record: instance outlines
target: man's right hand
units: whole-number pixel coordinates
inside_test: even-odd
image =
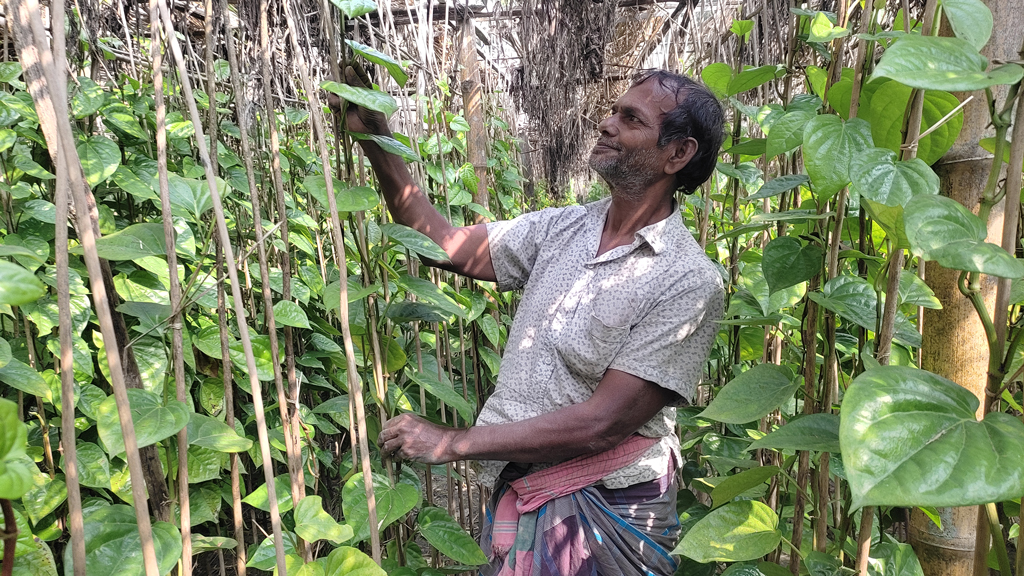
[[[353,132],[391,136],[392,132],[389,128],[387,118],[383,113],[367,109],[350,102],[346,102],[338,96],[332,93],[328,97],[328,104],[331,109],[337,112],[342,112],[343,105],[347,104],[346,113],[346,129]],[[355,87],[368,88],[372,85],[367,74],[359,63],[355,62],[348,66],[344,69],[345,83]]]

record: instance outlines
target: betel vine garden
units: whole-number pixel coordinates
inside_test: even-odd
[[[425,575],[471,573],[488,558],[477,542],[489,493],[471,461],[432,466],[393,461],[376,446],[383,421],[407,411],[450,426],[469,426],[492,390],[520,296],[421,264],[446,256],[429,238],[390,219],[357,138],[326,104],[329,93],[390,116],[393,137],[373,136],[380,147],[403,158],[442,215],[458,226],[593,200],[608,192],[584,165],[599,122],[638,68],[664,67],[699,77],[724,104],[728,133],[713,179],[677,202],[685,224],[718,267],[726,288],[726,311],[693,405],[677,411],[680,541],[672,552],[681,575],[1024,575],[1020,530],[1024,474],[1021,222],[1024,14],[1009,0],[644,1],[526,0],[522,2],[374,4],[373,0],[3,1],[0,45],[0,575],[341,574]],[[342,66],[355,61],[369,70],[372,88],[345,85]]]

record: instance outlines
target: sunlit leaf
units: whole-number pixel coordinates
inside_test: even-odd
[[[393,485],[384,475],[374,473],[373,482],[379,528],[383,529],[404,516],[420,503],[420,494],[416,486],[409,484],[402,480]],[[363,473],[359,472],[351,477],[345,484],[342,494],[342,502],[344,514],[347,524],[353,528],[354,532],[351,542],[356,543],[369,539],[368,512],[367,499],[364,486]]]
[[[1007,64],[987,71],[988,62],[969,41],[960,38],[912,35],[907,35],[900,38],[885,51],[873,73],[873,77],[888,77],[914,88],[929,90],[943,90],[953,92],[965,92],[987,88],[996,85],[1017,83],[1024,75],[1024,69],[1015,64]]]
[[[145,570],[143,565],[142,548],[134,511],[128,505],[117,504],[99,508],[85,516],[86,576],[109,576],[113,574],[129,576],[145,576]],[[153,522],[152,531],[158,566],[161,573],[169,573],[181,555],[181,537],[176,526],[167,522]],[[65,550],[64,563],[70,570],[72,550],[69,545]]]
[[[965,506],[1007,500],[1024,493],[1024,424],[1007,414],[994,412],[977,421],[978,399],[969,391],[953,382],[927,371],[901,366],[884,366],[867,371],[858,376],[846,391],[841,409],[840,440],[845,470],[853,496],[853,509],[868,505],[917,506]]]
[[[94,187],[104,182],[114,174],[121,161],[121,152],[116,143],[103,135],[93,135],[76,145],[86,179],[90,187]]]
[[[748,500],[729,503],[713,511],[693,525],[672,553],[689,557],[699,562],[732,562],[757,559],[767,554],[779,545],[782,535],[777,529],[778,517],[772,509],[761,502]]]
[[[175,400],[168,400],[164,404],[157,395],[149,391],[137,389],[127,389],[137,443],[140,448],[147,446],[174,435],[188,424],[190,413],[185,403]],[[115,398],[112,394],[98,406],[97,427],[101,441],[110,455],[115,456],[124,453],[125,449]]]
[[[341,544],[351,539],[354,534],[352,527],[346,524],[339,524],[322,508],[322,500],[320,496],[306,496],[296,505],[294,514],[295,522],[295,530],[298,536],[311,543],[322,539],[327,540],[335,544]]]
[[[420,511],[417,519],[420,531],[424,538],[435,548],[448,557],[463,565],[481,565],[487,563],[487,558],[475,540],[467,533],[465,529],[452,519],[445,510],[435,507],[427,507]]]
[[[754,421],[775,409],[783,402],[790,398],[799,386],[799,381],[795,380],[788,368],[771,364],[760,364],[747,370],[728,383],[715,397],[706,409],[701,412],[700,416],[721,422],[736,424],[741,424]]]
[[[45,294],[46,289],[42,282],[31,272],[14,263],[0,260],[0,305],[7,305],[18,306],[33,302]]]
[[[870,125],[864,120],[857,118],[844,122],[837,115],[819,115],[808,122],[805,128],[803,150],[805,166],[813,186],[819,197],[827,198],[836,193],[850,182],[849,169],[850,158],[871,147]]]
[[[248,450],[252,445],[252,441],[239,435],[228,425],[214,418],[196,413],[191,413],[187,428],[187,440],[190,445],[196,445],[222,452],[240,452]]]

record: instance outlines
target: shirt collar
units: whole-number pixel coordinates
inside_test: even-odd
[[[673,199],[670,214],[664,219],[640,229],[635,233],[634,241],[631,245],[618,247],[592,260],[590,264],[595,264],[616,259],[637,250],[645,243],[650,246],[655,255],[659,254],[679,239],[684,231],[684,227],[677,202]],[[596,222],[597,227],[595,240],[592,248],[595,252],[600,238],[601,228],[604,223],[611,205],[611,198],[608,197],[593,203],[597,217]]]
[[[660,221],[640,229],[636,234],[644,239],[656,254],[660,254],[664,250],[679,237],[683,230],[683,224],[681,216],[679,212],[678,204],[673,198],[671,211],[668,217]]]

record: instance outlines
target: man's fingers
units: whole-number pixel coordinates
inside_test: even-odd
[[[362,84],[366,87],[369,87],[373,84],[368,74],[365,69],[359,61],[355,61],[352,63],[352,67],[357,75]]]
[[[350,65],[346,67],[345,71],[346,83],[353,86],[360,87],[368,87],[370,84],[369,78],[356,62],[356,67]]]

